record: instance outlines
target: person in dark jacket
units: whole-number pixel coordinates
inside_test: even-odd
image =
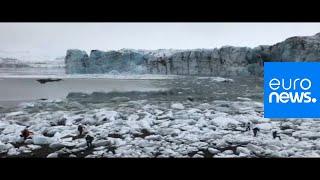
[[[256,127],[254,128],[253,129],[254,137],[258,136],[257,135],[257,132],[261,130],[260,129]]]
[[[82,125],[79,125],[78,128],[79,136],[82,136],[83,132],[84,129]]]
[[[246,125],[246,131],[250,131],[251,129],[251,123],[249,121]]]
[[[85,139],[86,139],[87,145],[88,149],[89,148],[93,147],[92,142],[94,139],[92,136],[88,135],[87,135]]]
[[[273,139],[279,138],[280,141],[281,139],[282,138],[278,135],[277,131],[273,131],[272,136],[273,134]]]

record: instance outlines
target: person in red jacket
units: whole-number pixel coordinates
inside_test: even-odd
[[[20,138],[21,137],[25,138],[23,139],[25,140],[30,137],[33,133],[26,128],[22,131],[21,132]]]

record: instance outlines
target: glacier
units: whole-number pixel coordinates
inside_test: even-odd
[[[208,49],[177,50],[171,49],[147,50],[122,49],[117,51],[110,51],[92,50],[89,55],[85,51],[74,49],[68,49],[65,57],[66,71],[67,74],[100,74],[109,73],[113,74],[118,73],[147,74],[195,75],[216,76],[229,76],[248,75],[263,76],[263,62],[276,61],[320,61],[320,33],[313,36],[295,36],[273,45],[261,45],[254,48],[244,47],[224,46],[220,48]]]

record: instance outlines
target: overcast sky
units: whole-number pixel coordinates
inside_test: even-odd
[[[206,48],[211,48],[220,47],[224,45],[243,46],[254,47],[258,45],[270,45],[282,41],[287,38],[293,36],[302,36],[313,35],[320,32],[320,23],[0,23],[0,51],[12,52],[21,51],[29,51],[35,54],[45,54],[53,57],[65,55],[66,50],[73,48],[82,49],[88,52],[92,49],[109,50],[115,50],[124,48],[145,49],[172,48],[177,49]]]

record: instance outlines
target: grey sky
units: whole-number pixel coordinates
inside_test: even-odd
[[[320,32],[320,23],[0,23],[0,51],[12,52],[21,51],[29,51],[37,55],[45,54],[52,57],[64,55],[66,50],[73,48],[82,49],[89,52],[92,49],[108,50],[125,48],[146,49],[173,48],[176,49],[209,48],[220,47],[224,45],[245,46],[253,47],[258,45],[267,44],[273,44],[292,36],[309,35],[313,35]]]

